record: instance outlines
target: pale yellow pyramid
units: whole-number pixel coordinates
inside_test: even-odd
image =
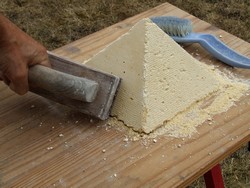
[[[119,38],[93,57],[84,63],[89,66],[102,71],[113,74],[122,78],[121,85],[114,103],[111,114],[121,120],[127,125],[131,127],[135,130],[147,133],[151,132],[165,122],[171,119],[177,114],[183,111],[196,102],[204,98],[211,93],[217,90],[219,83],[210,71],[206,69],[203,63],[196,60],[184,50],[157,26],[148,19],[143,19],[134,26],[130,31]]]

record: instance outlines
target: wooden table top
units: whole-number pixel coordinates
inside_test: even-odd
[[[9,90],[4,84],[0,82],[0,187],[143,187],[183,187],[191,183],[211,168],[250,140],[250,107],[249,102],[250,96],[245,96],[233,107],[225,113],[218,115],[214,117],[215,123],[210,126],[205,123],[197,128],[199,133],[188,139],[177,139],[165,136],[158,137],[156,144],[150,141],[145,145],[143,141],[131,142],[124,142],[125,132],[106,126],[104,122],[92,121],[89,117],[30,93],[24,96],[18,96]],[[145,17],[161,15],[172,15],[192,19],[195,31],[211,33],[223,36],[222,40],[232,48],[249,57],[250,53],[250,44],[191,15],[170,4],[166,3],[162,5],[125,20],[112,26],[55,50],[54,52],[58,54],[79,62],[82,62],[96,53],[129,29],[139,20]],[[189,45],[184,48],[191,53],[198,49],[202,61],[218,64],[208,53],[197,45]],[[250,78],[250,71],[239,69],[231,69],[236,73],[246,78]],[[180,143],[182,147],[177,147]]]

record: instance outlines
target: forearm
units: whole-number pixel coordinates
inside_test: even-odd
[[[21,45],[19,44],[20,38],[24,38],[23,37],[28,35],[20,29],[14,24],[9,20],[1,14],[0,15],[0,47],[6,47],[6,45],[10,44],[14,44]]]
[[[13,24],[5,17],[1,14],[0,15],[0,46],[2,42],[6,42],[7,41],[6,37],[10,36],[8,34],[8,32],[12,32],[13,28]]]
[[[2,35],[3,33],[4,35],[9,24],[8,23],[7,17],[6,19],[1,13],[0,15],[0,33],[1,35],[0,35],[2,39]]]
[[[20,29],[14,24],[2,15],[0,13],[0,80],[2,80],[14,91],[20,94],[25,94],[28,90],[28,68],[33,65],[40,64],[46,66],[50,66],[47,53],[45,47],[44,47]]]

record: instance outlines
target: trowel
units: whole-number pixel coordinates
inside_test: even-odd
[[[74,108],[83,113],[97,118],[103,120],[108,119],[110,111],[120,82],[120,78],[88,67],[84,65],[77,63],[63,57],[61,57],[51,52],[48,52],[49,60],[51,64],[52,68],[45,67],[40,65],[35,65],[29,69],[29,81],[30,91],[49,99],[67,106]]]

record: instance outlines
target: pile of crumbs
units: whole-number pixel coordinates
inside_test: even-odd
[[[160,135],[165,135],[176,138],[181,138],[190,137],[196,133],[198,133],[196,128],[207,120],[209,125],[213,125],[213,116],[225,112],[230,108],[244,95],[249,95],[248,91],[250,86],[249,80],[241,79],[237,77],[231,72],[222,72],[216,69],[211,65],[205,65],[215,75],[220,82],[220,88],[216,92],[212,93],[204,98],[203,100],[197,101],[184,111],[180,112],[174,117],[170,120],[165,122],[158,128],[152,132],[148,134],[140,132],[135,131],[131,128],[124,124],[124,122],[120,120],[115,117],[111,117],[107,122],[108,125],[114,127],[119,130],[126,132],[130,140],[136,140],[148,138],[155,138]]]

